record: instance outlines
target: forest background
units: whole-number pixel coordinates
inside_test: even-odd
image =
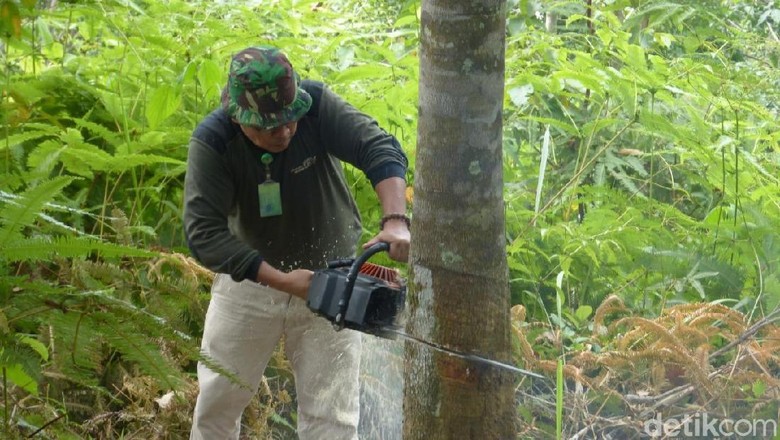
[[[620,434],[627,438],[647,436],[641,423],[662,411],[665,417],[688,417],[705,412],[725,419],[780,420],[780,330],[776,325],[780,300],[780,4],[776,1],[516,0],[508,2],[504,126],[504,168],[507,248],[517,365],[559,378],[557,392],[519,380],[517,418],[521,438]],[[285,49],[302,77],[320,79],[399,138],[410,158],[412,184],[416,146],[419,2],[366,0],[241,2],[183,1],[67,1],[0,0],[0,64],[3,91],[0,106],[0,380],[0,433],[6,438],[185,438],[195,385],[193,379],[198,347],[211,275],[188,257],[181,222],[181,199],[188,138],[198,121],[217,105],[229,56],[249,44],[273,43]],[[295,424],[294,392],[285,359],[277,355],[247,419],[246,431],[259,438],[286,438]],[[366,238],[375,233],[379,215],[369,181],[347,166],[349,182],[362,210]]]

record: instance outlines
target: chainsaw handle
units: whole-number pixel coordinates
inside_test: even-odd
[[[369,258],[378,253],[384,251],[389,252],[390,247],[390,243],[386,242],[379,242],[365,249],[361,255],[356,259],[351,268],[356,271],[355,272],[359,271],[362,264],[366,262]]]
[[[354,287],[358,275],[363,264],[371,257],[377,253],[384,251],[388,252],[390,248],[390,244],[386,242],[379,242],[366,249],[360,256],[355,259],[350,268],[346,278],[346,284],[344,292],[339,304],[339,311],[334,320],[334,324],[339,330],[343,328],[345,324],[345,318],[346,312]]]
[[[328,269],[332,269],[351,266],[354,263],[355,259],[353,258],[346,258],[348,259],[344,259],[332,260],[327,262],[327,267]]]
[[[375,254],[381,251],[389,251],[389,243],[383,242],[378,242],[370,247],[364,251],[365,258],[360,264],[357,268],[358,272],[363,263],[369,258]],[[346,258],[342,259],[332,260],[327,262],[327,268],[331,269],[351,266],[356,262],[356,258]]]

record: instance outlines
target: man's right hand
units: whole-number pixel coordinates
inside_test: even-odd
[[[267,263],[263,261],[258,271],[256,282],[264,284],[276,289],[305,300],[307,299],[308,291],[313,275],[312,271],[304,269],[296,269],[286,273],[278,270]]]
[[[278,289],[305,300],[307,299],[308,291],[313,275],[312,271],[304,269],[296,269],[285,274],[284,287]]]

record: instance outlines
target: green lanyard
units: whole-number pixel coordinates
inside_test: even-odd
[[[282,207],[279,183],[271,179],[270,165],[273,161],[273,156],[268,153],[264,153],[260,158],[261,163],[265,166],[265,181],[258,185],[258,196],[260,212],[260,216],[264,218],[269,217],[278,216],[282,214]]]

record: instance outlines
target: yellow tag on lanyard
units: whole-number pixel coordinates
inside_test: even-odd
[[[267,217],[278,216],[282,214],[282,207],[279,182],[273,181],[270,176],[270,164],[273,160],[273,155],[266,153],[261,156],[261,161],[265,166],[266,176],[266,180],[262,183],[258,185],[258,195],[260,211],[260,216],[264,218]]]

